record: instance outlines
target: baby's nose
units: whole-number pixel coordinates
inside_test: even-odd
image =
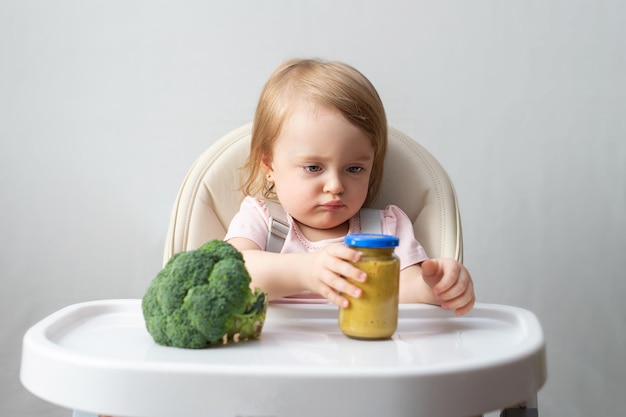
[[[329,193],[336,194],[343,192],[343,187],[341,179],[339,175],[333,173],[329,173],[328,177],[325,184],[324,191]]]

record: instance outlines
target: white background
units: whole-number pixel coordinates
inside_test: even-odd
[[[0,5],[0,416],[68,416],[70,411],[50,405],[28,393],[18,381],[21,338],[29,326],[68,304],[106,298],[139,298],[160,267],[170,209],[186,171],[200,152],[223,134],[251,120],[260,89],[272,70],[286,58],[316,56],[348,62],[362,71],[376,85],[387,108],[389,123],[420,141],[443,163],[456,185],[463,215],[466,264],[475,279],[479,301],[514,305],[532,310],[539,318],[546,334],[549,377],[539,396],[541,416],[623,415],[626,380],[626,288],[624,252],[626,248],[626,3],[621,0],[429,1],[424,0],[222,1],[51,1],[3,0]]]

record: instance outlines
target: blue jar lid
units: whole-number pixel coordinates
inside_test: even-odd
[[[350,234],[344,237],[344,243],[349,246],[367,248],[392,248],[397,247],[399,243],[399,239],[395,236],[383,234],[366,234]]]

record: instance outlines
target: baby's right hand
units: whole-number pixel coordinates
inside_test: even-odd
[[[306,282],[304,284],[309,290],[318,294],[326,298],[333,303],[344,308],[349,306],[349,301],[341,295],[343,293],[355,298],[361,297],[362,291],[359,287],[349,282],[346,278],[359,282],[364,282],[367,277],[366,273],[357,268],[353,262],[360,260],[360,253],[342,244],[336,244],[327,247],[321,250],[310,254],[310,261],[308,265],[303,265],[307,272],[305,275]]]

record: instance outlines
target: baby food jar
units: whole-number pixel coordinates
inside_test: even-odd
[[[399,260],[393,252],[400,240],[395,236],[380,234],[352,234],[346,236],[344,240],[346,245],[360,252],[362,258],[354,264],[368,275],[365,282],[350,281],[363,290],[360,298],[354,298],[346,294],[342,294],[351,302],[348,308],[339,308],[339,327],[345,335],[358,339],[383,339],[391,337],[397,328],[399,295]]]

